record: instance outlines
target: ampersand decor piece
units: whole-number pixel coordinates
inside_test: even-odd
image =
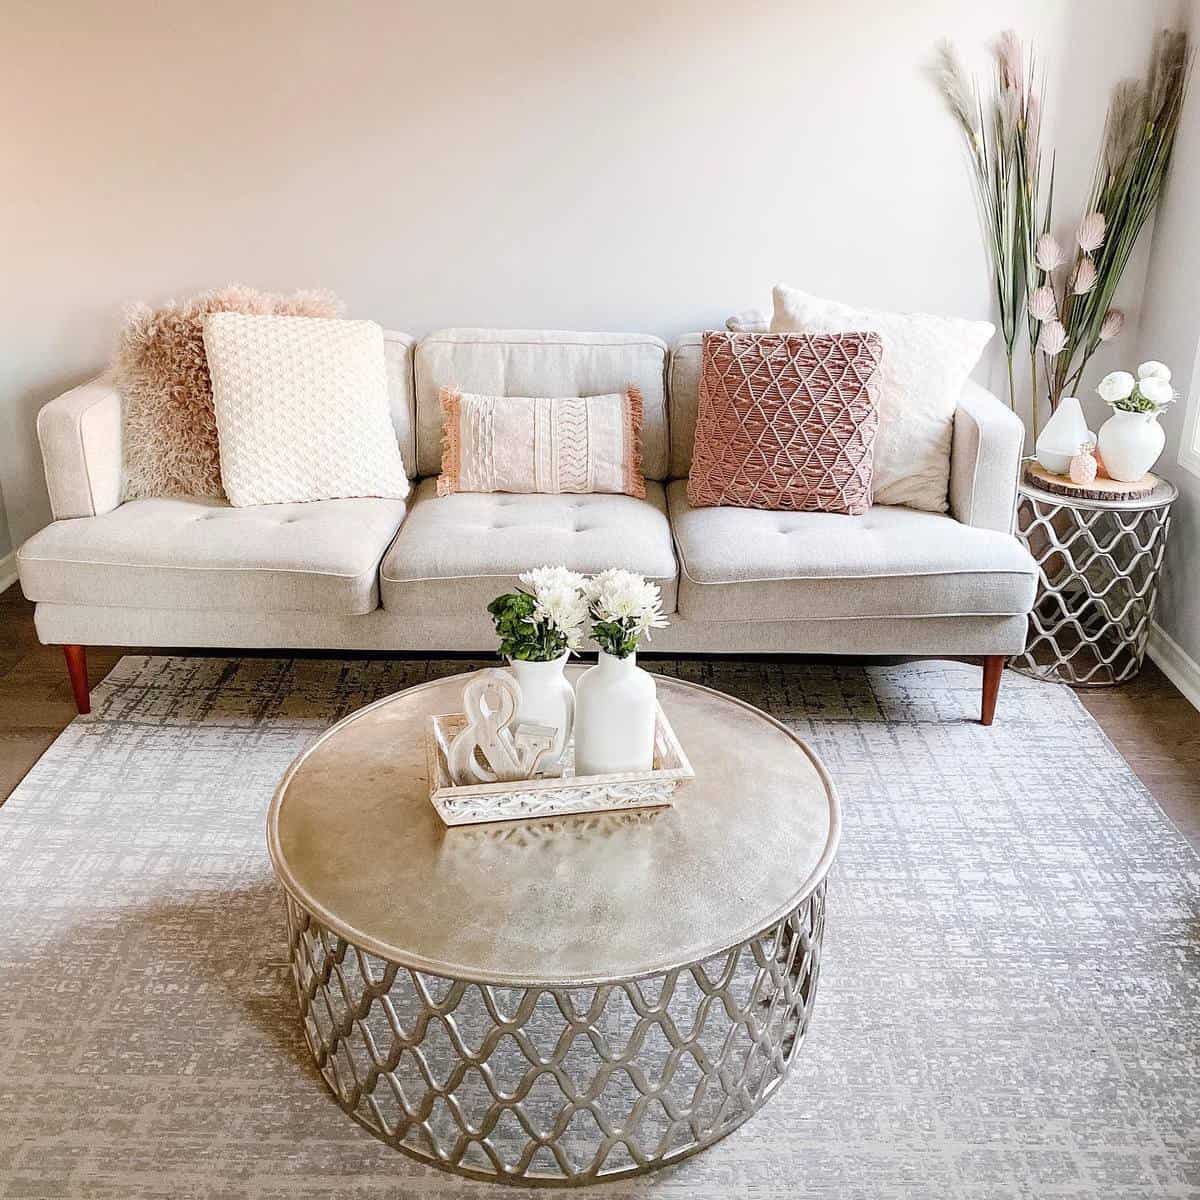
[[[453,740],[449,748],[448,765],[457,784],[467,784],[517,780],[523,777],[520,759],[510,727],[519,709],[521,689],[512,675],[500,669],[479,671],[470,679],[463,690],[463,710],[467,718],[467,725]]]
[[[521,701],[521,686],[509,672],[498,668],[478,672],[463,689],[463,705],[468,724],[454,738],[448,749],[448,766],[457,785],[527,780],[537,772],[542,762],[553,751],[557,731],[552,727],[525,722],[514,725]]]

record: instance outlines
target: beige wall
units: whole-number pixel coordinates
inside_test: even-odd
[[[0,488],[0,559],[4,558],[11,553],[13,548],[11,536],[8,525],[6,511],[3,500],[3,492]]]
[[[1135,362],[1151,358],[1166,362],[1174,372],[1173,382],[1180,392],[1180,402],[1160,419],[1167,433],[1166,449],[1155,471],[1172,480],[1181,492],[1174,509],[1157,615],[1158,622],[1195,663],[1200,663],[1200,477],[1179,463],[1179,449],[1189,405],[1200,406],[1200,372],[1195,371],[1200,347],[1200,223],[1197,219],[1197,198],[1200,194],[1200,94],[1193,91],[1184,114],[1171,178],[1155,229],[1146,289],[1145,310]],[[1190,7],[1193,33],[1200,25],[1200,3],[1192,0]]]
[[[159,300],[235,280],[269,288],[326,285],[345,297],[352,313],[418,334],[447,323],[641,330],[668,335],[719,323],[730,310],[765,302],[778,279],[862,303],[984,316],[990,311],[978,234],[956,135],[921,71],[937,39],[948,34],[981,60],[984,40],[1008,24],[1038,41],[1059,123],[1060,197],[1079,197],[1088,178],[1110,83],[1143,65],[1157,6],[1144,0],[913,0],[781,0],[777,3],[520,0],[510,3],[105,0],[6,1],[0,16],[0,149],[5,166],[0,374],[0,466],[13,536],[20,541],[49,519],[33,427],[39,405],[104,364],[127,301]]]

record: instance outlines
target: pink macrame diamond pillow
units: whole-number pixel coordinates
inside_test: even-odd
[[[883,350],[879,334],[858,332],[824,335],[708,332],[704,336],[695,445],[687,492],[690,503],[697,507],[721,505],[795,511],[816,511],[860,515],[870,507],[874,441],[879,423],[874,388]]]

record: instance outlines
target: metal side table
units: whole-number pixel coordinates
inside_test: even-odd
[[[1143,664],[1176,488],[1161,479],[1153,491],[1138,499],[1102,500],[1069,497],[1047,491],[1024,479],[1019,488],[1017,533],[1039,565],[1039,585],[1024,652],[1012,660],[1009,666],[1030,676],[1080,687],[1099,687],[1117,685],[1135,676]]]

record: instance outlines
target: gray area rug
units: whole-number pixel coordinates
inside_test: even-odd
[[[753,663],[654,664],[756,703],[798,731],[823,757],[842,791],[845,833],[830,883],[825,955],[814,1023],[792,1078],[760,1113],[712,1149],[655,1176],[592,1189],[606,1196],[720,1197],[1121,1198],[1200,1196],[1200,863],[1070,691],[1007,674],[994,728],[977,726],[979,671],[946,663],[874,668]],[[282,904],[264,849],[264,814],[276,781],[291,759],[328,724],[379,696],[470,664],[125,658],[95,694],[95,713],[70,725],[0,812],[0,1196],[110,1198],[473,1197],[498,1188],[429,1169],[377,1142],[337,1108],[307,1056],[285,959]]]

